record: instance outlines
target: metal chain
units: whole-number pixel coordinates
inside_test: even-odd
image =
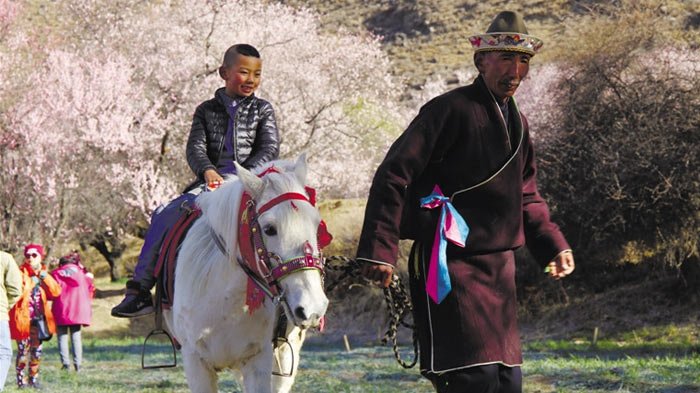
[[[414,325],[406,322],[406,318],[412,315],[412,305],[409,297],[398,275],[394,274],[389,287],[383,289],[385,299],[388,313],[390,317],[389,326],[381,342],[385,344],[391,341],[395,358],[400,365],[405,368],[411,368],[416,365],[418,357],[418,348],[417,331]],[[348,277],[363,277],[360,273],[361,265],[356,260],[342,256],[328,256],[326,260],[325,268],[330,270],[342,272],[341,276],[334,282],[327,282],[326,291],[330,292],[341,282]],[[410,363],[403,360],[399,352],[397,334],[400,326],[411,329],[412,333],[413,349],[414,354],[413,359]]]

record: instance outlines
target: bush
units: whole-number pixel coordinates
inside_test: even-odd
[[[539,145],[541,190],[551,199],[553,209],[579,256],[597,269],[606,261],[641,262],[652,258],[678,269],[685,262],[697,261],[698,248],[697,235],[700,228],[700,163],[697,152],[700,135],[700,100],[697,93],[700,89],[700,54],[678,38],[678,27],[660,23],[654,9],[647,8],[640,6],[623,5],[608,16],[585,20],[566,35],[563,53],[567,60],[561,62],[562,69],[558,99],[564,109],[558,122],[545,124],[536,137],[547,142]]]

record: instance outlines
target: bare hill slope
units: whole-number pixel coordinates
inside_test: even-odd
[[[572,24],[593,13],[604,15],[611,13],[609,8],[623,3],[651,7],[666,19],[669,24],[697,35],[700,24],[700,1],[694,0],[611,1],[588,0],[524,0],[518,1],[498,0],[485,2],[476,0],[382,0],[377,1],[359,0],[278,0],[282,4],[310,8],[320,13],[322,26],[326,31],[336,31],[339,26],[355,33],[371,33],[382,37],[383,47],[393,61],[396,74],[407,78],[407,83],[415,87],[421,86],[431,77],[439,75],[448,79],[452,78],[455,70],[472,66],[472,50],[467,37],[485,30],[495,15],[502,10],[520,11],[524,16],[530,33],[544,40],[545,44],[541,57],[543,62],[557,52],[557,37]]]

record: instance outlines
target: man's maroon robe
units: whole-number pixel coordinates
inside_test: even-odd
[[[515,274],[513,250],[526,243],[531,252],[544,265],[569,246],[558,228],[550,219],[548,207],[537,191],[535,158],[526,120],[518,111],[514,100],[509,100],[508,109],[509,116],[508,127],[494,98],[479,76],[473,84],[453,90],[428,102],[402,135],[394,142],[375,175],[368,199],[357,258],[396,265],[399,237],[417,240],[415,249],[429,256],[440,209],[428,210],[419,207],[419,199],[430,194],[437,183],[446,197],[486,180],[501,169],[497,176],[477,188],[454,196],[451,201],[471,229],[464,248],[448,244],[447,254],[452,290],[439,306],[425,294],[425,274],[429,260],[419,257],[411,268],[411,287],[420,344],[422,373],[439,373],[482,364],[499,363],[511,366],[521,364],[522,360],[516,317]],[[514,151],[515,158],[504,166]]]

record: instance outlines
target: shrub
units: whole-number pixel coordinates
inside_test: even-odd
[[[595,266],[606,261],[640,262],[639,255],[650,256],[676,267],[698,253],[697,233],[700,228],[700,165],[696,148],[700,141],[699,54],[681,40],[676,27],[660,23],[654,9],[646,8],[643,3],[638,6],[623,5],[608,16],[583,21],[564,36],[562,69],[558,100],[564,109],[557,122],[543,124],[538,136],[542,192],[550,197],[553,209],[578,254]],[[638,251],[630,255],[630,248]]]

